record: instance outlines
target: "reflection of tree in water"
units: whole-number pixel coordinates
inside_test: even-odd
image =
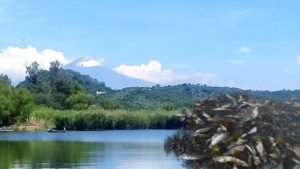
[[[181,131],[167,139],[165,143],[165,151],[168,153],[174,153],[184,159],[184,164],[186,168],[201,168],[205,167],[210,168],[237,169],[251,168],[256,169],[265,167],[291,169],[300,163],[300,102],[294,99],[290,99],[284,102],[280,102],[275,100],[261,99],[254,99],[244,94],[236,94],[215,97],[202,100],[195,104],[193,111],[186,110],[183,114],[177,114],[185,123],[184,131]]]
[[[89,154],[89,151],[95,151],[95,149],[102,151],[105,149],[104,144],[98,143],[72,142],[52,142],[44,141],[46,142],[38,141],[0,141],[0,169],[7,169],[17,165],[18,166],[25,166],[25,168],[65,168],[80,167],[80,164],[85,157],[86,159]]]

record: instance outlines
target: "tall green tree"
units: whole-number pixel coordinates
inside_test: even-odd
[[[0,76],[0,82],[5,83],[10,86],[11,86],[11,81],[8,76],[1,73]]]
[[[93,96],[89,94],[86,94],[81,92],[79,93],[73,94],[69,96],[66,100],[66,102],[68,105],[68,106],[70,109],[83,110],[87,109],[88,107],[91,103]]]
[[[13,123],[18,120],[25,120],[28,116],[30,112],[33,105],[33,99],[30,92],[24,88],[15,88],[9,85],[10,80],[8,79],[6,75],[5,78],[1,78],[5,76],[1,76],[0,79],[0,125],[8,125]]]
[[[111,110],[115,109],[119,109],[121,108],[121,104],[116,100],[111,99],[103,97],[99,97],[97,100],[97,105],[103,108],[103,109],[107,109]]]
[[[55,74],[62,68],[62,64],[57,60],[55,61],[50,62],[50,66],[49,71],[54,74]]]
[[[13,93],[12,89],[8,84],[7,80],[5,80],[1,77],[3,77],[1,74],[0,83],[0,125],[4,125],[3,124],[5,120],[8,121],[9,116],[11,112],[12,112],[14,108],[12,94]]]
[[[30,66],[26,66],[26,72],[27,76],[25,77],[27,81],[33,84],[36,84],[37,83],[37,79],[41,71],[40,67],[39,69],[39,65],[36,61],[32,63],[31,64]]]

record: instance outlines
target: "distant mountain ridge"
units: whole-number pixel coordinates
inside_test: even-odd
[[[104,82],[107,86],[113,89],[120,89],[128,87],[150,87],[155,85],[155,83],[150,82],[130,77],[121,74],[114,71],[110,68],[103,66],[94,66],[88,67],[80,66],[81,61],[86,61],[89,59],[81,58],[80,58],[64,66],[64,69],[70,69],[78,72],[84,75],[88,75],[96,79],[100,82]]]
[[[111,97],[117,100],[125,107],[129,109],[151,109],[162,108],[166,105],[172,105],[174,109],[177,109],[185,107],[191,107],[198,99],[227,94],[234,93],[247,93],[251,96],[255,98],[270,98],[280,100],[285,100],[292,97],[300,99],[300,90],[296,90],[292,91],[291,90],[269,91],[245,90],[237,88],[227,87],[215,87],[203,85],[199,85],[189,84],[184,83],[184,84],[164,86],[143,87],[139,87],[125,88],[121,90],[117,90]]]
[[[86,92],[95,95],[97,91],[103,91],[107,93],[103,96],[117,101],[121,103],[122,107],[128,109],[162,109],[165,107],[170,107],[174,109],[178,109],[192,106],[198,99],[213,96],[239,92],[247,93],[253,97],[258,98],[271,98],[281,100],[285,100],[291,97],[294,97],[300,100],[300,90],[289,90],[269,91],[247,90],[229,87],[215,87],[204,85],[198,85],[183,83],[185,84],[162,86],[121,75],[106,67],[101,66],[87,67],[81,67],[76,65],[82,61],[82,59],[80,59],[65,66],[64,69],[72,69],[70,70],[66,70],[71,76],[73,80],[79,82],[84,88]],[[114,90],[110,89],[111,86]],[[147,87],[140,87],[145,86]]]

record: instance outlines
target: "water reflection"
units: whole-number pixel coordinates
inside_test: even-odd
[[[36,168],[66,168],[64,167],[70,168],[80,164],[83,157],[87,156],[87,153],[93,148],[94,148],[100,151],[104,150],[104,144],[100,143],[96,145],[91,143],[71,142],[53,142],[31,141],[0,141],[0,162],[1,160],[0,168]]]
[[[11,168],[96,168],[119,169],[141,169],[139,168],[148,169],[181,169],[182,167],[175,157],[165,155],[163,142],[165,137],[175,132],[173,131],[153,131],[131,131],[93,132],[80,132],[76,133],[72,132],[60,135],[56,134],[52,135],[46,132],[14,133],[0,133],[0,168],[6,169]]]

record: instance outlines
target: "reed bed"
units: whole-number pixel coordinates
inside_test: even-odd
[[[61,129],[65,127],[68,130],[103,130],[126,129],[177,129],[182,126],[182,122],[176,117],[177,111],[155,110],[139,110],[133,111],[120,109],[116,110],[105,110],[101,108],[95,107],[90,108],[87,110],[78,111],[76,110],[56,110],[49,108],[44,107],[40,107],[32,112],[30,116],[35,118],[42,119],[46,120],[52,123],[56,128]]]

